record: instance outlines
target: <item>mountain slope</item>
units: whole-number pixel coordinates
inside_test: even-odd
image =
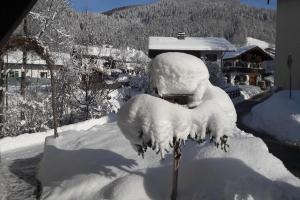
[[[108,43],[118,47],[124,47],[129,46],[138,49],[146,50],[149,36],[176,36],[178,31],[185,31],[187,35],[192,36],[204,37],[208,36],[223,37],[236,44],[244,44],[247,36],[274,43],[275,37],[276,11],[264,9],[259,9],[240,4],[239,0],[162,0],[153,4],[125,7],[115,9],[105,13],[84,13],[78,12],[71,8],[67,9],[61,9],[60,18],[53,22],[44,37],[45,41],[52,42],[46,36],[51,35],[54,42],[63,40],[59,38],[59,32],[63,31],[73,37],[75,42],[80,44],[89,45]],[[43,6],[43,1],[38,1],[40,2],[33,11],[47,16],[47,6]],[[38,32],[41,22],[29,22],[29,28],[31,33]],[[52,26],[61,26],[58,33]]]
[[[191,36],[211,36],[224,37],[234,43],[241,44],[245,42],[246,36],[257,38],[273,43],[275,39],[275,24],[276,16],[275,11],[270,10],[253,8],[240,4],[238,0],[188,0],[184,1],[174,0],[161,0],[160,2],[143,6],[127,8],[111,12],[109,17],[115,20],[128,22],[120,29],[126,37],[127,42],[137,48],[145,49],[149,35],[170,36],[175,36],[180,31],[184,31]],[[124,39],[119,33],[114,36]]]

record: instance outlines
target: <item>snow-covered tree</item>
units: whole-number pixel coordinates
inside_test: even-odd
[[[189,109],[180,105],[174,104],[159,98],[144,94],[133,97],[126,104],[122,106],[118,114],[118,125],[125,136],[130,142],[133,147],[143,157],[148,147],[161,154],[162,159],[173,147],[174,155],[173,188],[171,199],[176,199],[177,193],[177,182],[179,163],[181,155],[180,146],[188,139],[192,139],[201,143],[207,139],[214,142],[215,145],[226,151],[228,146],[227,141],[228,137],[236,130],[236,113],[232,102],[226,92],[217,87],[213,86],[209,81],[209,77],[207,68],[201,60],[193,56],[182,53],[165,53],[159,55],[153,59],[150,65],[152,87],[156,88],[160,96],[167,94],[193,94],[192,101],[188,104],[194,109]]]
[[[35,51],[41,58],[45,60],[48,68],[50,72],[51,88],[51,100],[52,114],[53,118],[52,119],[54,132],[54,136],[58,138],[57,127],[58,127],[57,120],[57,113],[56,109],[57,105],[56,98],[56,86],[54,78],[54,74],[53,70],[54,62],[50,55],[49,50],[42,42],[36,38],[26,37],[20,36],[16,36],[11,38],[10,39],[6,44],[5,44],[3,48],[0,49],[0,58],[6,52],[11,49],[23,49]]]

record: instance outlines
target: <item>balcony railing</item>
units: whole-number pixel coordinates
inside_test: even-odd
[[[264,73],[265,71],[265,69],[263,68],[252,68],[240,67],[236,66],[238,67],[232,67],[222,68],[222,72],[226,73],[227,72],[233,72],[248,73]]]

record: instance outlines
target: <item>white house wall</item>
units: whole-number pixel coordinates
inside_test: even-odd
[[[26,77],[35,78],[42,78],[41,75],[41,73],[47,73],[47,78],[50,78],[50,71],[46,69],[27,69],[26,72]],[[19,68],[17,69],[13,68],[10,68],[10,72],[17,72],[18,75],[19,76],[14,78],[20,78],[21,76],[21,72],[23,71]]]

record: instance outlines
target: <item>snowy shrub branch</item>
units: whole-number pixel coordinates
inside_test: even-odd
[[[202,103],[201,105],[194,109],[190,109],[174,104],[168,102],[162,99],[148,95],[142,94],[143,95],[138,95],[129,100],[120,110],[118,114],[118,124],[122,132],[131,143],[135,150],[142,154],[150,147],[155,151],[160,152],[162,158],[164,158],[166,152],[168,152],[173,146],[176,140],[182,142],[190,138],[193,138],[200,142],[206,139],[213,140],[217,146],[221,144],[223,149],[227,142],[226,138],[231,135],[235,127],[235,123],[233,121],[213,100]],[[207,131],[208,130],[209,135],[207,138]]]

